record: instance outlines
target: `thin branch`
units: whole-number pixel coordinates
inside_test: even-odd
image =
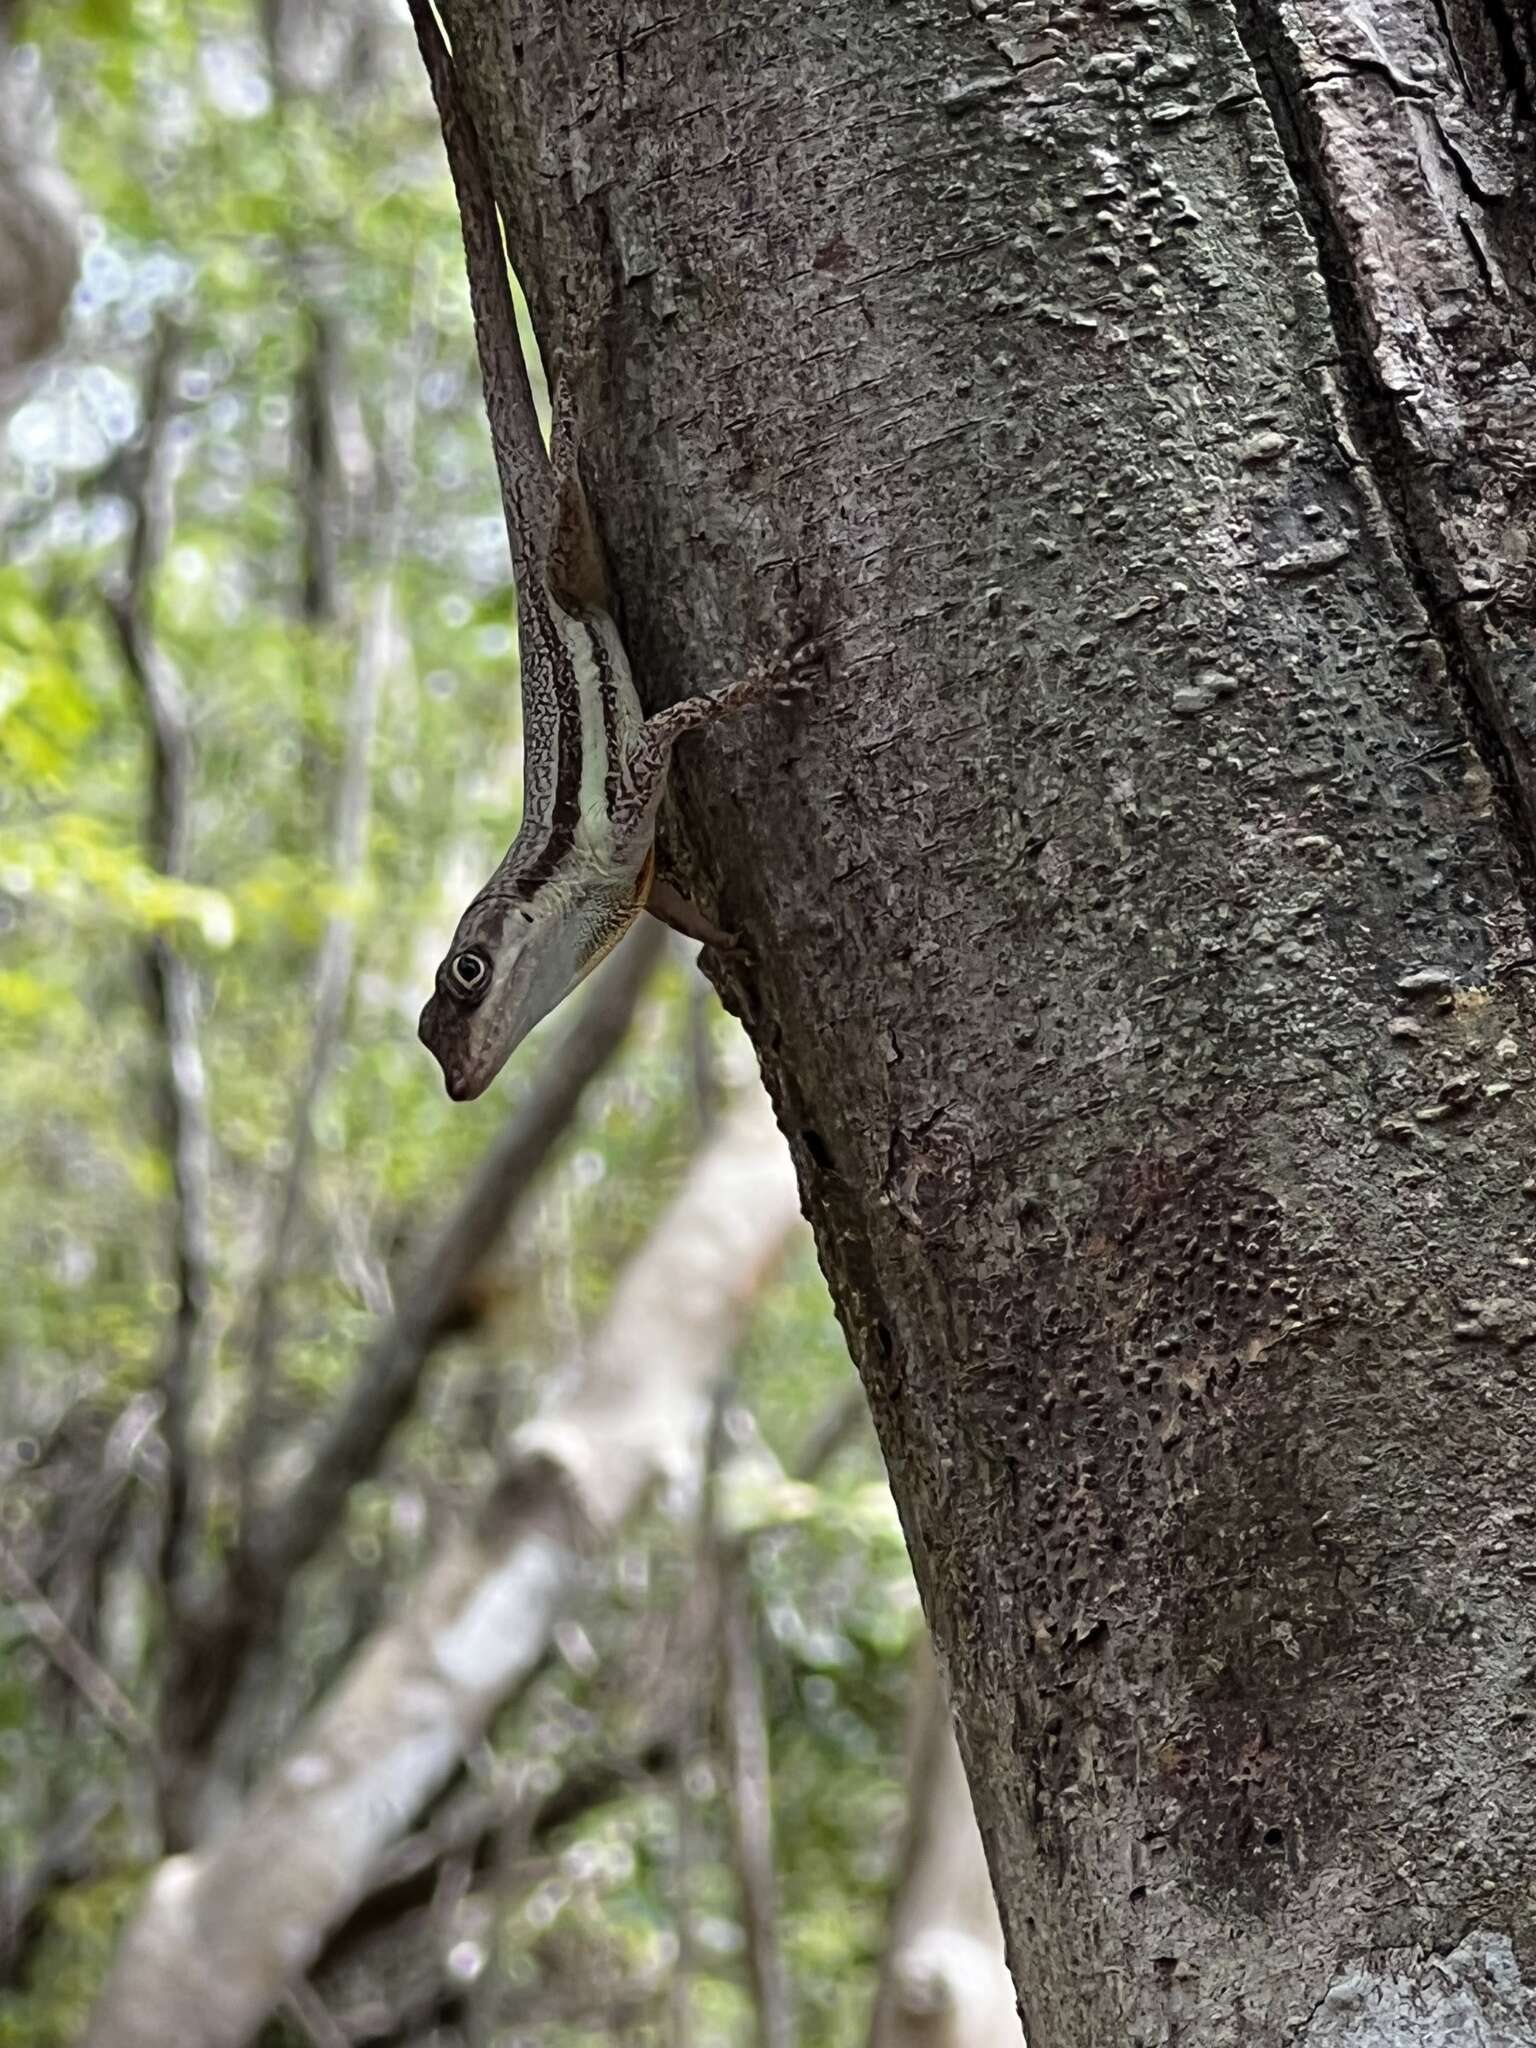
[[[247,1525],[251,1508],[250,1490],[270,1423],[270,1392],[280,1334],[279,1299],[314,1154],[315,1109],[335,1063],[354,972],[358,929],[354,897],[364,873],[371,802],[373,746],[378,704],[396,638],[393,578],[403,540],[405,472],[412,438],[419,349],[412,349],[400,400],[389,409],[389,443],[381,469],[376,581],[360,624],[333,814],[331,869],[340,904],[328,919],[316,953],[311,1002],[313,1020],[309,1052],[293,1111],[286,1170],[272,1212],[254,1288],[248,1373],[247,1420],[238,1461],[242,1488],[240,1526]],[[310,404],[320,423],[311,423],[310,434],[332,452],[311,448],[307,472],[306,524],[329,532],[339,463],[328,423],[333,410],[334,346],[317,339]],[[335,606],[335,563],[328,560],[329,594],[320,592],[321,565],[312,559],[309,596]],[[317,315],[317,338],[328,332]]]
[[[791,1465],[792,1474],[800,1483],[809,1484],[817,1480],[831,1460],[851,1441],[868,1419],[867,1399],[862,1386],[856,1382],[847,1392],[834,1398],[813,1423]]]
[[[896,1887],[870,2023],[867,2048],[933,2048],[933,2044],[984,2042],[991,2048],[1025,2048],[994,1895],[948,1702],[929,1638],[925,1634],[916,1646],[908,1708],[907,1773],[908,1807]]]
[[[698,1418],[747,1310],[800,1217],[794,1174],[765,1097],[750,1096],[703,1154],[615,1285],[605,1316],[576,1369],[516,1431],[501,1476],[467,1529],[447,1535],[394,1617],[377,1631],[249,1795],[242,1812],[190,1855],[161,1867],[124,1939],[86,2037],[99,2048],[243,2040],[293,1976],[310,1965],[329,1928],[355,1905],[400,1824],[430,1801],[542,1658],[594,1544],[612,1538],[694,1438]],[[636,1402],[636,1373],[653,1398]]]
[[[337,514],[344,486],[335,431],[336,394],[339,347],[333,322],[323,308],[311,301],[306,309],[311,339],[297,378],[296,497],[301,529],[299,613],[306,625],[323,628],[338,623],[342,610],[337,541]]]
[[[510,1839],[524,1855],[548,1842],[552,1834],[648,1783],[673,1766],[677,1753],[676,1716],[654,1717],[647,1732],[631,1749],[598,1757],[573,1768],[548,1792],[530,1795],[510,1782],[490,1790],[466,1789],[445,1804],[431,1825],[403,1838],[379,1859],[370,1893],[331,1937],[315,1969],[323,1977],[346,1965],[376,1936],[390,1936],[403,1918],[427,1908],[435,1893],[441,1867],[461,1861],[476,1875],[489,1870],[496,1859],[498,1842]]]
[[[685,1591],[669,1629],[669,1654],[662,1668],[663,1684],[681,1685],[673,1709],[676,1719],[676,1754],[669,1787],[674,1833],[674,1856],[668,1900],[677,1948],[668,1988],[667,2039],[670,2048],[693,2048],[692,1988],[699,1962],[693,1924],[693,1875],[699,1849],[689,1778],[692,1767],[706,1751],[703,1704],[714,1690],[719,1658],[720,1574],[716,1533],[719,1473],[726,1446],[726,1417],[734,1381],[724,1376],[715,1388],[701,1464],[699,1494],[691,1537],[691,1566]]]
[[[43,1585],[49,1584],[58,1570],[75,1566],[88,1568],[103,1551],[118,1520],[124,1495],[149,1461],[144,1458],[146,1439],[155,1442],[160,1403],[152,1392],[135,1395],[110,1422],[90,1476],[70,1477],[58,1496],[67,1502],[59,1532],[46,1540],[35,1562],[36,1576]]]
[[[771,1787],[768,1734],[761,1690],[753,1610],[746,1575],[737,1565],[721,1564],[721,1628],[724,1725],[730,1778],[729,1820],[746,1940],[748,1970],[754,1996],[758,2048],[793,2048],[795,2028],[778,1932],[777,1882],[773,1856]]]
[[[89,1866],[86,1852],[97,1829],[117,1803],[114,1794],[101,1785],[91,1785],[77,1794],[46,1833],[27,1867],[13,1871],[0,1887],[0,1988],[19,1987],[48,1924],[47,1902],[58,1889],[78,1880]]]
[[[302,1980],[288,1991],[280,2002],[283,2009],[307,2036],[313,2048],[350,2048],[354,2036],[338,2021],[310,1982]]]
[[[157,1749],[153,1734],[111,1676],[80,1642],[5,1542],[0,1542],[0,1579],[14,1604],[16,1618],[74,1686],[102,1723],[112,1731],[134,1758],[157,1764]]]
[[[174,1611],[180,1597],[192,1486],[189,1415],[208,1347],[211,1286],[210,1188],[212,1147],[199,1036],[197,992],[192,972],[168,939],[156,935],[145,946],[144,963],[151,1013],[162,1053],[157,1112],[162,1146],[170,1165],[173,1190],[172,1259],[177,1301],[161,1377],[162,1425],[167,1457],[159,1564],[166,1597]],[[177,336],[166,326],[157,339],[146,382],[143,429],[124,471],[130,526],[123,584],[106,598],[125,666],[144,708],[151,749],[150,801],[146,835],[150,864],[169,878],[185,877],[193,752],[188,704],[174,669],[158,645],[151,623],[152,588],[172,525],[174,472],[167,437]]]
[[[687,1020],[691,1104],[700,1141],[708,1135],[720,1111],[724,1092],[712,1041],[711,1027],[718,999],[702,973],[696,971],[690,976]],[[689,960],[689,964],[696,967],[697,945],[678,936],[674,942]]]

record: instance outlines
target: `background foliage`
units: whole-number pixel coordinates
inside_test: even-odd
[[[0,1629],[0,1849],[10,1888],[0,2044],[71,2041],[144,1873],[161,1852],[154,1760],[166,1641],[157,1552],[165,1469],[156,1404],[178,1293],[171,1267],[173,1186],[156,1098],[163,1049],[144,993],[154,940],[193,970],[212,1139],[210,1343],[192,1413],[201,1498],[193,1573],[213,1570],[244,1485],[253,1297],[294,1141],[295,1100],[312,1053],[316,959],[329,919],[354,917],[358,943],[342,1031],[315,1107],[315,1148],[290,1251],[258,1487],[302,1460],[305,1427],[336,1404],[379,1313],[536,1067],[536,1046],[481,1104],[454,1108],[414,1036],[414,1019],[457,902],[503,848],[518,804],[513,613],[449,185],[404,21],[356,9],[159,0],[62,0],[25,16],[19,62],[40,67],[57,104],[60,157],[85,206],[85,256],[68,343],[3,429],[0,597],[0,1024],[9,1169],[0,1182],[0,1527],[9,1577]],[[902,1700],[916,1608],[898,1528],[863,1424],[809,1486],[781,1476],[852,1375],[807,1247],[756,1313],[726,1421],[722,1512],[761,1530],[748,1552],[769,1704],[784,1938],[805,2038],[839,2045],[863,2039],[897,1847]],[[670,1190],[741,1044],[680,954],[462,1321],[429,1367],[414,1415],[296,1590],[283,1632],[235,1715],[219,1768],[223,1796],[235,1800],[495,1465],[495,1449],[600,1310],[615,1270]],[[691,1751],[537,1845],[509,1842],[499,1865],[357,1948],[319,1987],[338,2011],[377,2017],[349,2039],[397,2039],[412,1997],[445,2042],[487,2022],[531,2042],[752,2039],[707,1671]],[[697,1503],[663,1500],[602,1566],[550,1665],[505,1715],[471,1776],[546,1790],[627,1742],[656,1620],[683,1597],[694,1565]],[[184,877],[167,877],[152,858],[146,716],[106,608],[125,577],[150,366],[165,348],[175,518],[144,606],[189,702],[195,756]],[[351,690],[382,578],[390,587],[362,872],[338,879],[331,834]],[[87,1660],[84,1684],[47,1647],[56,1623]],[[681,2011],[673,1972],[681,1931],[690,1972]],[[270,2023],[271,2042],[306,2038],[292,2013]]]

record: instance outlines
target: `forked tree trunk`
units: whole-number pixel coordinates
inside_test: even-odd
[[[753,949],[726,984],[759,1043],[876,1417],[959,1718],[1032,2048],[1536,2040],[1536,1574],[1530,817],[1532,385],[1531,12],[1513,0],[850,0],[674,9],[589,0],[443,0],[546,351],[579,364],[587,466],[650,703],[724,681],[822,607],[829,674],[803,714],[763,714],[687,744],[668,828],[685,880]]]

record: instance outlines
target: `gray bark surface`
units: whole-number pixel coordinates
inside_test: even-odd
[[[959,1722],[1032,2048],[1534,2042],[1536,1681],[1530,940],[1531,18],[1507,0],[1013,0],[665,9],[600,0],[444,0],[546,355],[585,357],[585,458],[647,707],[729,680],[822,601],[832,646],[827,683],[804,711],[740,721],[683,748],[666,827],[690,893],[752,947],[725,984],[758,1043],[882,1439]]]

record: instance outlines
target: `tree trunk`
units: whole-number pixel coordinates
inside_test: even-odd
[[[11,49],[13,5],[0,0],[0,424],[26,394],[31,370],[59,341],[80,264],[79,205],[74,190],[54,160],[51,110],[39,78],[19,62]]]
[[[755,1096],[722,1127],[616,1288],[605,1320],[578,1372],[514,1438],[506,1470],[471,1531],[450,1538],[391,1622],[378,1631],[221,1838],[162,1864],[123,1943],[91,2024],[87,2048],[239,2048],[288,1985],[314,1961],[324,1936],[361,1898],[379,1857],[482,1734],[496,1709],[535,1667],[576,1581],[585,1545],[616,1530],[655,1481],[701,1442],[711,1389],[727,1359],[743,1307],[771,1271],[799,1214],[793,1177],[765,1101]]]
[[[649,703],[723,682],[820,606],[830,647],[825,684],[804,711],[746,718],[685,745],[667,823],[671,853],[700,902],[751,945],[725,986],[758,1042],[882,1439],[960,1724],[1032,2048],[1536,2040],[1533,1616],[1532,1165],[1530,420],[1532,359],[1529,8],[1470,0],[995,0],[735,7],[636,11],[613,0],[443,0],[546,352],[580,362],[586,462]]]

